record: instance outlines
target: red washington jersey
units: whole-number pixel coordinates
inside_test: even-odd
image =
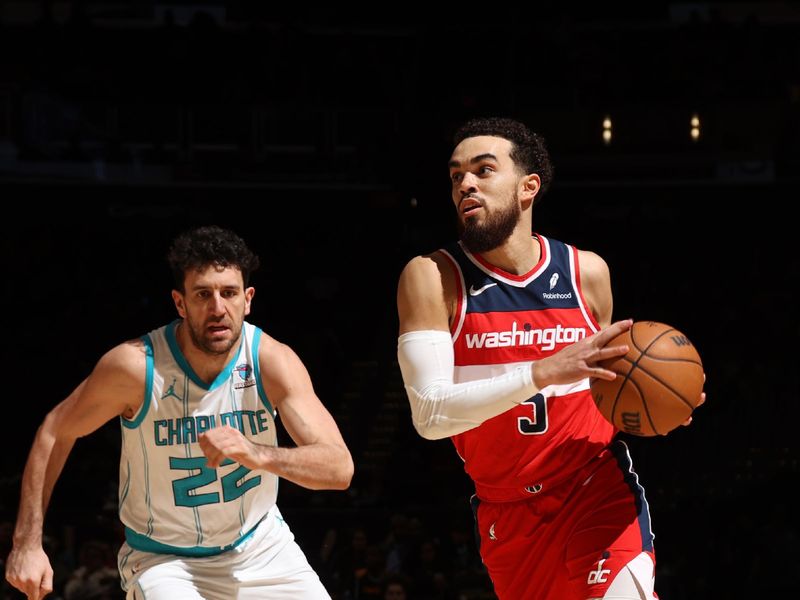
[[[451,327],[455,358],[454,383],[490,378],[511,371],[523,363],[544,358],[600,329],[581,293],[577,250],[572,246],[534,234],[541,248],[541,259],[530,272],[522,275],[510,274],[488,263],[480,256],[469,252],[460,242],[442,250],[455,269],[458,292],[457,311]],[[484,501],[505,502],[528,498],[568,479],[609,444],[617,430],[595,408],[587,378],[572,384],[547,386],[530,399],[470,430],[452,437],[457,451],[465,464],[465,470],[475,483],[477,496]]]

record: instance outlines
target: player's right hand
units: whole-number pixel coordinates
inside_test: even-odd
[[[53,590],[53,571],[48,558],[43,549],[39,547],[30,549],[21,549],[13,548],[9,554],[6,563],[5,577],[10,584],[25,594],[29,600],[39,600],[43,598]]]
[[[540,390],[548,385],[557,384],[569,384],[586,377],[612,380],[617,376],[614,372],[603,368],[598,365],[600,361],[625,355],[629,349],[626,345],[614,346],[606,346],[610,341],[632,327],[633,319],[626,319],[612,324],[607,327],[564,348],[552,355],[534,362],[533,371],[534,383]]]

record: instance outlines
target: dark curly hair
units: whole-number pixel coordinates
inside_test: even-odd
[[[249,285],[249,275],[259,267],[259,258],[249,249],[241,238],[231,231],[217,226],[204,226],[183,233],[174,240],[167,255],[167,259],[173,274],[176,289],[184,291],[185,273],[191,269],[199,270],[211,264],[225,267],[236,267],[241,271],[245,288]]]
[[[454,135],[454,145],[458,145],[462,141],[467,138],[479,136],[494,136],[509,140],[513,144],[510,156],[519,169],[525,174],[535,173],[539,175],[541,182],[540,195],[547,191],[553,176],[553,169],[544,138],[534,132],[521,122],[508,118],[491,117],[472,119],[461,126]]]

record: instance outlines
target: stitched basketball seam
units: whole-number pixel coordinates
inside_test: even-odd
[[[679,398],[690,408],[694,410],[695,406],[688,401],[676,390],[666,382],[656,375],[643,367],[639,367],[640,370],[655,380]]]

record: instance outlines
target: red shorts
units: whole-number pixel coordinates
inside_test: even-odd
[[[627,446],[616,440],[570,482],[540,493],[525,501],[502,503],[474,501],[481,556],[500,600],[583,600],[602,597],[620,569],[642,552],[648,552],[655,563],[648,507],[644,493],[633,470]]]

